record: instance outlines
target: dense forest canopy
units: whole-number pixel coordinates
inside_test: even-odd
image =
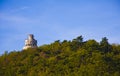
[[[99,42],[93,39],[85,41],[84,41],[82,36],[78,36],[78,37],[70,41],[66,40],[63,40],[62,42],[59,40],[54,41],[53,43],[40,46],[37,48],[32,49],[32,48],[26,50],[18,51],[13,51],[9,53],[5,52],[4,54],[0,56],[0,76],[120,76],[120,45],[116,44],[111,44],[109,43],[107,38],[105,37]]]

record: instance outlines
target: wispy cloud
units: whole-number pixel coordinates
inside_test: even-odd
[[[25,6],[24,6],[20,8],[22,10],[30,8],[31,7]]]
[[[21,11],[29,9],[31,7],[26,6],[22,6],[22,7],[15,8],[10,10],[9,12],[12,13]]]
[[[10,14],[6,14],[0,13],[0,19],[3,20],[10,22],[17,23],[31,23],[36,22],[38,21],[27,17],[15,15]]]

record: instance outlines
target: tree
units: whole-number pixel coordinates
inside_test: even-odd
[[[106,37],[102,38],[101,42],[99,43],[94,40],[89,40],[85,42],[83,42],[83,38],[82,37],[78,37],[73,40],[74,41],[69,41],[65,40],[62,42],[61,42],[58,40],[50,44],[43,45],[35,49],[31,48],[17,52],[14,51],[9,53],[5,52],[4,54],[0,56],[0,76],[120,76],[120,45],[113,45],[109,44],[108,40]],[[81,45],[79,44],[82,43]],[[112,50],[111,48],[112,46]]]
[[[79,36],[76,38],[72,40],[71,45],[72,50],[76,50],[82,47],[83,43],[83,39],[82,35],[80,36]]]
[[[73,39],[73,42],[77,42],[82,43],[83,42],[83,38],[82,35],[80,36],[76,37],[78,38]]]
[[[84,44],[84,48],[88,50],[89,51],[98,50],[99,48],[99,43],[94,40],[90,40],[86,41],[86,43]]]
[[[103,52],[106,53],[111,51],[111,47],[109,43],[107,38],[106,37],[102,38],[102,41],[100,43],[100,47]]]

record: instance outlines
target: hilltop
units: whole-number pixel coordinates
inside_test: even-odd
[[[9,53],[5,52],[1,57],[0,55],[0,76],[120,76],[120,45],[112,44],[109,43],[107,38],[105,37],[99,42],[93,39],[91,40],[84,41],[82,36],[78,36],[78,37],[70,41],[66,40],[62,41],[62,42],[59,40],[54,41],[53,43],[40,46],[37,48],[30,48],[26,50],[18,51],[13,51]]]

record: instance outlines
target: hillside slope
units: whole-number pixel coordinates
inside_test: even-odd
[[[105,37],[99,42],[97,42],[94,40],[83,41],[83,40],[82,36],[80,36],[70,41],[65,40],[61,42],[58,40],[50,44],[44,45],[34,49],[30,49],[19,51],[13,51],[9,53],[5,53],[1,56],[0,57],[0,76],[120,76],[120,45],[110,44],[109,43],[107,38]]]

